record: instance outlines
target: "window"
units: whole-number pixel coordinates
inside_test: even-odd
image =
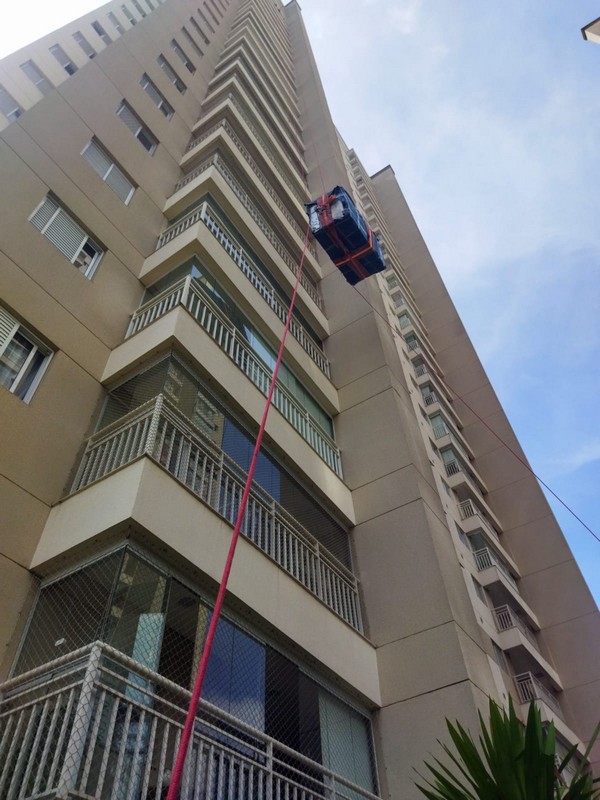
[[[50,47],[50,51],[57,60],[69,75],[73,75],[78,69],[74,63],[67,55],[61,46],[58,44]]]
[[[121,23],[113,12],[108,12],[108,18],[115,28],[119,34],[124,34],[125,30]]]
[[[213,20],[216,26],[220,25],[219,24],[219,20],[218,20],[213,12],[209,7],[206,1],[202,3],[204,7]]]
[[[197,32],[205,44],[209,45],[210,41],[204,32],[193,17],[190,17],[190,22]]]
[[[116,112],[117,114],[147,151],[151,154],[156,150],[158,141],[127,104],[123,101],[118,108]]]
[[[0,385],[7,389],[25,402],[29,401],[39,383],[52,355],[51,351],[4,309],[0,305]]]
[[[30,60],[21,65],[21,69],[29,79],[43,95],[47,94],[53,87],[51,83],[39,69],[32,60]]]
[[[472,576],[471,576],[475,592],[480,601],[486,605],[487,605],[486,594],[485,596],[485,591],[480,583]]]
[[[88,278],[91,277],[101,258],[103,251],[84,230],[59,204],[52,196],[48,195],[29,219],[39,231],[80,271]]]
[[[132,0],[133,5],[144,19],[147,15],[143,8],[141,6],[138,0]]]
[[[508,671],[506,657],[504,651],[498,646],[494,640],[492,640],[492,645],[493,655],[494,659],[500,668],[505,671]]]
[[[91,26],[98,35],[107,45],[112,43],[112,39],[103,27],[98,21],[92,21]]]
[[[190,61],[188,57],[180,46],[175,39],[171,39],[171,47],[176,54],[185,66],[188,71],[193,74],[196,70],[194,64]]]
[[[206,25],[210,31],[214,34],[215,30],[204,14],[201,10],[202,9],[198,8],[197,11],[200,18]]]
[[[97,173],[111,188],[125,204],[128,204],[135,190],[133,183],[129,180],[104,149],[93,139],[87,144],[81,154]]]
[[[145,72],[140,80],[140,84],[149,96],[153,102],[159,109],[167,119],[171,118],[174,112],[172,107],[168,103],[164,97]]]
[[[85,37],[80,31],[76,31],[73,35],[73,39],[77,42],[85,54],[88,58],[93,59],[97,54],[95,50],[89,42]]]
[[[195,51],[200,57],[203,57],[203,52],[196,43],[189,32],[185,27],[182,27],[182,32],[184,36],[185,36],[189,43]]]
[[[132,26],[136,25],[137,21],[129,9],[124,3],[121,7],[121,8],[126,17],[129,21]]]
[[[157,60],[160,66],[167,76],[170,81],[181,94],[185,93],[187,87],[180,78],[163,55],[161,54]]]
[[[23,113],[23,109],[19,105],[4,87],[0,84],[0,110],[9,121],[14,121]]]

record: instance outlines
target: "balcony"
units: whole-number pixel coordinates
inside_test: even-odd
[[[132,321],[129,333],[138,332],[169,312],[179,305],[183,306],[212,339],[262,393],[267,397],[273,372],[271,368],[260,358],[235,327],[217,307],[202,291],[197,283],[188,277],[140,308]],[[273,404],[298,433],[338,476],[342,478],[342,471],[340,451],[335,442],[311,416],[281,381],[277,378],[272,400]]]
[[[482,527],[486,532],[490,534],[492,538],[499,542],[499,535],[496,529],[490,520],[483,514],[472,500],[468,499],[459,503],[458,505],[461,520],[469,523],[465,528],[465,532],[473,531],[478,527]],[[494,523],[500,528],[499,521],[494,519]]]
[[[526,672],[515,676],[514,680],[516,687],[519,700],[522,704],[529,703],[534,700],[541,701],[555,714],[564,722],[564,717],[558,700],[554,694],[545,686],[530,672]]]
[[[10,680],[0,687],[0,797],[27,800],[52,797],[109,800],[164,798],[191,693],[104,643],[96,642]],[[184,773],[181,796],[188,798],[226,798],[233,800],[284,798],[291,800],[379,800],[373,794],[206,701],[201,701]]]
[[[438,443],[438,447],[442,449],[448,445],[452,445],[457,448],[464,459],[468,462],[473,456],[472,452],[465,441],[460,438],[444,424],[432,424],[432,430],[435,438]]]
[[[221,156],[216,154],[204,161],[181,179],[176,185],[176,191],[184,187],[211,166],[215,166],[225,179],[258,225],[272,242],[278,238],[250,198],[248,194],[234,177],[231,171]],[[303,243],[305,236],[305,231],[291,214],[271,185],[252,160],[253,171],[272,199],[285,217],[289,226],[294,230],[299,240]],[[312,255],[316,258],[316,248],[314,242],[309,240],[307,248]]]
[[[504,605],[493,609],[496,625],[499,632],[509,630],[513,628],[517,628],[535,648],[539,653],[539,646],[535,635],[531,628],[507,605]]]
[[[518,592],[518,588],[517,583],[514,577],[511,573],[508,567],[492,549],[485,547],[478,550],[473,553],[478,571],[483,571],[492,567],[496,567],[513,588]]]
[[[203,221],[227,251],[235,258],[234,254],[242,253],[246,262],[253,263],[253,272],[262,272],[228,230],[222,221],[218,220],[215,211],[205,202],[193,209],[182,218],[167,227],[158,238],[155,250],[159,250],[194,224]],[[282,244],[271,228],[267,225],[269,232],[263,231],[282,260],[290,270],[295,277],[298,271],[298,263]],[[318,308],[322,308],[322,301],[318,290],[314,282],[309,278],[307,273],[303,271],[300,281],[301,285]],[[193,177],[196,177],[216,164],[206,162]]]
[[[485,484],[473,467],[469,466],[452,451],[453,458],[444,462],[445,471],[448,478],[455,480],[450,480],[450,487],[454,488],[461,484],[465,484],[475,490],[475,493],[481,495],[487,493],[487,488]],[[443,450],[444,454],[449,450]]]
[[[166,241],[170,241],[198,222],[202,221],[246,277],[276,314],[283,323],[287,319],[288,309],[276,294],[274,288],[266,278],[263,271],[226,229],[208,203],[203,203],[200,209],[196,209],[164,233]],[[186,305],[191,293],[178,285],[169,288],[157,297],[143,305],[134,313],[126,337],[133,335],[178,304]],[[298,320],[293,315],[290,324],[290,332],[326,377],[330,378],[330,364],[322,349],[308,333]]]
[[[213,442],[191,426],[162,394],[90,437],[72,488],[73,493],[143,456],[150,457],[188,488],[205,504],[233,526],[235,522],[247,474]],[[357,581],[352,572],[331,555],[320,543],[262,488],[254,481],[241,533],[356,630],[362,631],[362,624]]]
[[[248,115],[234,96],[230,92],[222,104],[206,114],[195,127],[202,127],[201,132],[194,132],[187,148],[188,154],[219,127],[224,127],[245,160],[251,164],[254,160],[226,117],[206,129],[206,116],[217,114],[217,108],[225,109],[220,113],[236,118],[231,109],[227,115],[226,106],[233,108],[258,145],[258,151],[265,162],[291,194],[301,208],[307,200],[306,191],[298,175],[291,173],[285,166],[283,161],[275,155],[277,148],[272,145],[268,145]]]

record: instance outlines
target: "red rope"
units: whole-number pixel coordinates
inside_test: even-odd
[[[282,359],[286,339],[290,325],[308,244],[310,224],[307,228],[304,244],[277,358],[273,371],[270,386],[245,485],[217,597],[192,693],[185,723],[179,746],[166,800],[176,800],[178,793],[204,681],[215,635],[221,612],[248,499],[276,383],[277,376]]]

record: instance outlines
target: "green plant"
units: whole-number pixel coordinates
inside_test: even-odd
[[[580,762],[569,783],[563,777],[564,771],[575,758],[576,747],[572,748],[558,766],[555,758],[556,740],[554,724],[544,725],[535,702],[530,704],[526,726],[521,724],[510,701],[508,713],[490,701],[488,727],[479,713],[481,733],[478,747],[470,733],[459,724],[446,721],[455,752],[448,746],[442,745],[454,769],[435,758],[435,765],[425,762],[425,766],[431,775],[427,777],[421,776],[426,785],[416,784],[418,789],[430,800],[600,800],[600,791],[594,788],[595,781],[585,769],[585,762],[595,740],[600,732],[599,724],[589,745],[584,760]]]

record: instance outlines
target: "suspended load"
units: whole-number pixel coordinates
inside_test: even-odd
[[[386,267],[381,249],[376,236],[357,209],[348,192],[340,186],[336,186],[329,193],[306,205],[311,231],[333,262],[340,270],[348,282],[353,285],[373,274],[383,271]]]

